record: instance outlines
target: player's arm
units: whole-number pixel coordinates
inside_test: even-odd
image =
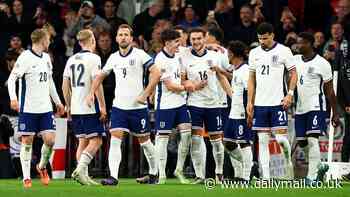
[[[254,104],[255,100],[256,86],[256,73],[255,71],[251,71],[249,72],[248,87],[248,95],[247,110],[247,121],[248,127],[251,127],[252,125],[254,113]]]
[[[159,81],[160,81],[161,73],[158,65],[154,64],[148,67],[150,75],[149,78],[149,82],[147,86],[142,93],[138,98],[137,101],[140,103],[145,103],[148,97],[151,95]]]
[[[105,100],[104,95],[103,85],[100,85],[95,93],[96,96],[99,104],[100,113],[101,117],[100,115],[100,120],[104,122],[105,121],[107,116]]]
[[[166,88],[171,91],[177,93],[181,93],[179,92],[185,91],[185,87],[184,86],[180,84],[181,85],[172,82],[171,79],[166,79],[164,80],[163,81],[163,82]]]
[[[102,88],[102,84],[103,80],[109,75],[103,70],[97,73],[92,83],[90,92],[86,99],[87,104],[91,107],[93,105],[94,101],[94,97],[96,92],[101,85]]]
[[[292,104],[294,93],[295,87],[296,89],[297,79],[297,74],[294,59],[293,55],[290,49],[288,48],[287,48],[284,54],[286,59],[285,60],[285,65],[288,71],[289,78],[288,89],[289,87],[288,93],[283,99],[281,104],[286,111],[291,104]]]
[[[216,73],[218,79],[220,83],[220,84],[226,93],[231,99],[232,96],[232,92],[233,92],[229,82],[228,81],[226,77],[223,73],[219,72]]]
[[[16,89],[16,82],[18,78],[18,75],[12,71],[9,77],[7,82],[8,84],[8,90],[11,103],[11,105],[10,103],[12,109],[18,112],[19,111],[18,98],[17,100]]]
[[[62,90],[64,98],[66,105],[66,109],[69,117],[70,114],[71,104],[71,94],[72,92],[70,84],[71,84],[70,79],[66,77],[63,78],[62,86]]]
[[[336,97],[335,94],[333,86],[333,82],[334,81],[330,80],[324,83],[324,89],[325,95],[328,100],[331,107],[332,113],[333,111],[333,116],[331,117],[332,121],[332,125],[335,127],[337,127],[339,124],[339,114],[336,107],[337,105]]]
[[[15,111],[19,112],[19,108],[18,99],[16,93],[16,81],[20,78],[26,73],[29,68],[29,64],[26,64],[24,53],[21,54],[17,59],[8,79],[8,90],[10,99],[10,103],[11,109],[15,110]]]
[[[57,92],[56,87],[54,83],[54,81],[51,74],[50,76],[49,74],[49,84],[50,96],[54,103],[55,103],[58,115],[62,116],[64,113],[64,107],[61,101]]]

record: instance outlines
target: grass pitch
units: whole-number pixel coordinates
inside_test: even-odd
[[[62,180],[51,180],[49,187],[42,186],[38,179],[33,179],[33,187],[29,189],[24,189],[21,180],[0,180],[0,197],[82,197],[131,197],[135,196],[150,197],[204,197],[208,196],[219,197],[260,197],[264,196],[273,197],[300,197],[304,196],[309,197],[350,197],[350,183],[342,183],[342,188],[320,188],[316,189],[312,188],[286,188],[282,189],[272,188],[265,189],[259,188],[224,188],[220,185],[216,185],[215,188],[211,189],[206,188],[205,185],[182,185],[175,179],[168,179],[166,185],[140,185],[133,179],[121,179],[118,186],[114,187],[96,186],[82,186],[70,179]]]

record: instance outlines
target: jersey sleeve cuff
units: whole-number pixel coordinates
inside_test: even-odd
[[[288,71],[290,71],[296,68],[296,66],[294,65],[290,67],[289,66]]]
[[[323,79],[324,83],[326,83],[333,80],[332,76],[331,78],[329,78],[325,80],[324,81]]]
[[[148,68],[154,64],[154,61],[151,59],[149,60],[145,63],[143,64],[144,68]]]

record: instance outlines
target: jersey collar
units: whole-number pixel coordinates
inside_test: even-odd
[[[276,47],[278,43],[276,42],[275,41],[272,47],[267,49],[262,47],[261,48],[265,51],[267,52],[270,51]]]
[[[164,49],[163,47],[162,51],[165,56],[169,58],[173,58],[176,56],[172,55],[171,55],[164,50]]]
[[[119,51],[119,55],[122,57],[126,57],[131,54],[131,53],[133,49],[133,47],[131,47],[128,52],[124,55],[121,54],[120,49]]]
[[[207,53],[207,49],[205,49],[203,54],[201,55],[200,55],[193,49],[191,49],[191,52],[194,56],[201,57],[205,56]]]
[[[308,62],[314,59],[317,55],[316,51],[313,56],[311,58],[307,59],[303,56],[302,55],[302,59],[304,62]]]
[[[245,63],[246,62],[242,62],[240,65],[234,66],[235,68],[235,70],[237,70],[242,67]]]
[[[30,48],[31,53],[40,58],[44,57],[43,56],[43,54],[40,54],[40,55],[36,53],[36,52],[31,49],[33,48]]]
[[[84,53],[91,52],[89,50],[82,50],[78,53]]]

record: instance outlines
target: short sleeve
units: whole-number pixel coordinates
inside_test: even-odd
[[[227,52],[225,53],[221,53],[221,67],[227,71],[229,71],[231,67],[230,63],[229,62],[228,54]]]
[[[29,61],[25,59],[25,53],[23,52],[17,59],[16,61],[13,69],[12,72],[14,74],[19,78],[20,78],[27,72],[29,68],[29,64],[25,61]]]
[[[320,73],[319,73],[322,77],[323,81],[326,82],[330,81],[334,78],[333,77],[331,66],[329,62],[325,60],[323,61],[322,61],[319,68],[320,68]]]
[[[247,65],[245,68],[242,69],[244,69],[242,73],[242,81],[245,89],[248,89],[249,72],[249,69]]]
[[[102,72],[107,75],[109,75],[113,69],[114,65],[113,58],[114,60],[113,55],[112,53],[108,59],[105,65],[102,69]]]
[[[143,67],[146,69],[150,69],[148,68],[154,64],[154,62],[151,56],[146,53],[145,51],[141,50],[140,49],[140,53],[139,53]]]
[[[155,57],[154,63],[158,66],[159,66],[161,74],[160,81],[163,81],[169,78],[170,76],[171,78],[171,71],[169,67],[164,63],[160,57],[161,56],[156,56],[156,59]]]
[[[249,71],[256,72],[256,64],[254,59],[255,59],[253,51],[250,51],[248,58]]]
[[[294,57],[291,51],[288,47],[286,47],[283,56],[284,54],[283,58],[284,56],[284,64],[287,70],[289,71],[295,68]]]
[[[94,79],[98,73],[99,70],[101,70],[101,58],[98,56],[97,55],[95,59],[94,57],[93,67],[92,68],[91,74],[91,78]]]
[[[68,81],[71,77],[71,69],[69,68],[70,66],[70,61],[68,60],[65,67],[64,71],[63,76],[64,79],[68,79]]]

